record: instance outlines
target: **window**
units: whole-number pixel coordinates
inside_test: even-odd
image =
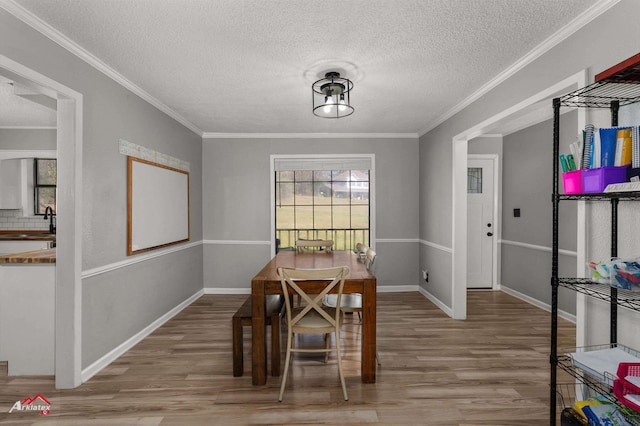
[[[39,215],[44,215],[47,207],[52,207],[54,214],[56,211],[56,196],[57,174],[57,159],[44,159],[36,158],[34,161],[34,214]]]
[[[277,246],[278,250],[295,248],[295,239],[330,239],[334,241],[334,250],[352,250],[359,241],[369,246],[370,224],[370,169],[335,169],[330,166],[340,165],[345,166],[345,162],[326,161],[322,164],[310,160],[306,163],[298,160],[293,164],[276,163],[275,180],[275,226]],[[316,169],[322,166],[326,169]],[[364,165],[354,163],[350,165]]]
[[[482,194],[482,168],[468,168],[468,194]]]

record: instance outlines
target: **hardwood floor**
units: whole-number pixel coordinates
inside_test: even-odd
[[[548,425],[550,313],[501,292],[471,291],[468,295],[468,320],[452,320],[419,293],[380,293],[378,301],[378,349],[381,360],[376,384],[362,384],[359,375],[359,347],[360,329],[356,315],[346,320],[343,336],[346,352],[343,359],[350,401],[343,401],[335,359],[322,363],[323,354],[294,358],[283,402],[278,404],[279,378],[268,377],[267,386],[252,387],[250,369],[250,333],[245,331],[245,376],[232,378],[231,317],[247,296],[206,294],[83,385],[73,390],[56,390],[51,376],[7,377],[6,364],[0,363],[0,424],[32,425],[234,425],[257,424],[336,424],[363,423],[431,425]],[[45,417],[33,412],[7,413],[15,402],[39,393],[51,402],[51,413]],[[575,326],[567,321],[559,319],[560,342],[566,346],[574,346]]]

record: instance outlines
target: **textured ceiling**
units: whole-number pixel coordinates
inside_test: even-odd
[[[15,0],[23,7],[50,25],[201,131],[221,133],[422,133],[449,111],[593,5],[598,0],[325,0]],[[325,119],[314,116],[311,111],[311,83],[330,70],[337,70],[355,82],[351,100],[356,113],[344,119]]]

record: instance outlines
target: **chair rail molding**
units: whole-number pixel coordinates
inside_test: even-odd
[[[447,253],[453,253],[453,249],[450,247],[443,246],[426,240],[422,239],[418,240],[421,244]]]
[[[84,279],[92,277],[118,269],[126,267],[172,253],[184,250],[201,245],[202,245],[202,241],[197,241],[178,245],[165,249],[163,249],[138,255],[133,258],[127,259],[98,267],[86,270],[82,272],[81,278]]]
[[[503,239],[498,242],[503,245],[508,245],[520,247],[532,250],[548,252],[550,253],[552,250],[552,248],[547,246],[543,246],[526,243],[516,241],[506,240]],[[577,251],[566,250],[564,249],[560,249],[559,254],[570,256],[577,257]]]

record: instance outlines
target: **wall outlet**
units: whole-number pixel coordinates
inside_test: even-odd
[[[428,270],[424,269],[426,270],[422,270],[423,280],[424,278],[425,282],[428,282],[429,279]]]

